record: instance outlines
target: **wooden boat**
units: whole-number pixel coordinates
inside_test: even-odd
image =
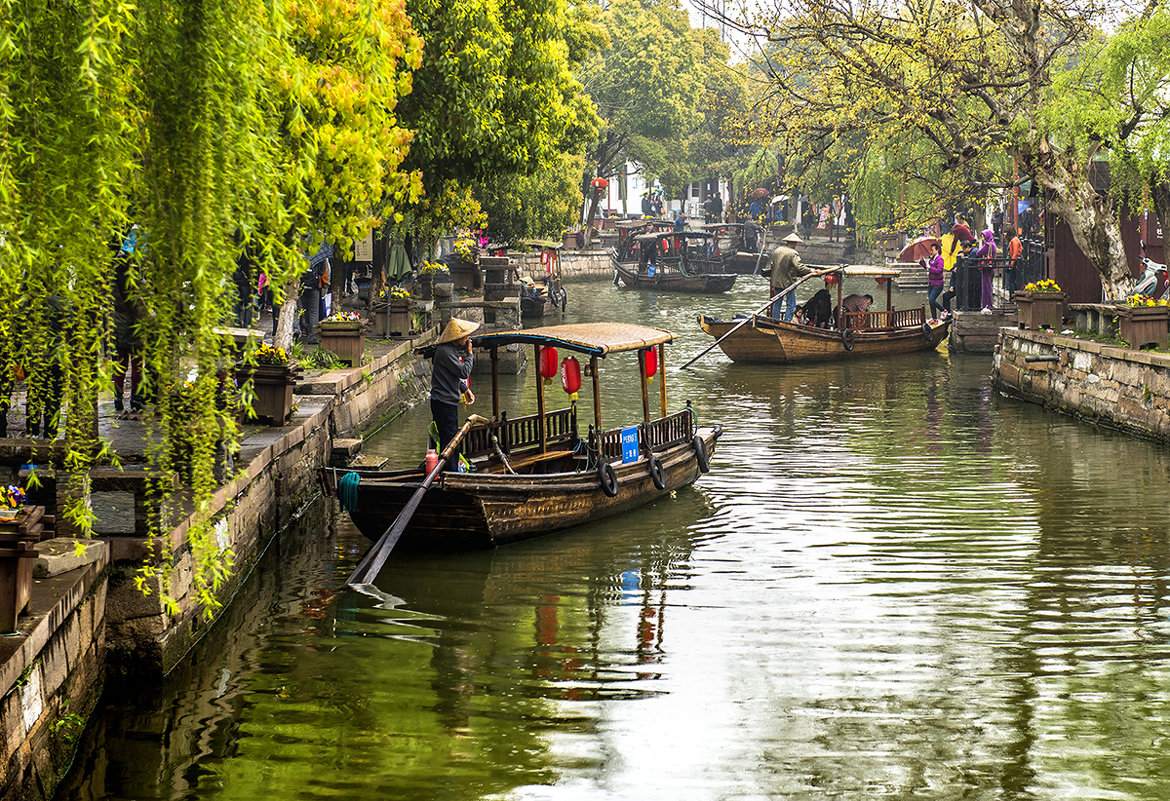
[[[539,249],[544,272],[533,277],[522,276],[520,302],[522,316],[526,318],[540,318],[558,312],[564,312],[567,306],[567,294],[562,283],[561,263],[560,252],[562,245],[558,243],[535,241],[528,241],[526,245]]]
[[[768,253],[760,254],[760,248],[767,235],[767,229],[753,222],[745,223],[728,223],[707,223],[702,229],[712,234],[715,255],[722,259],[725,272],[741,275],[752,275],[768,265]],[[747,226],[751,226],[752,230],[748,231]]]
[[[638,247],[638,263],[635,267],[615,262],[615,284],[619,279],[626,286],[632,288],[701,293],[715,293],[727,291],[734,285],[737,275],[724,272],[723,260],[714,253],[712,235],[704,230],[645,234],[634,237]]]
[[[950,320],[928,321],[924,307],[897,310],[892,307],[891,281],[899,272],[889,268],[864,265],[850,265],[842,268],[844,280],[836,280],[838,308],[841,301],[845,279],[873,278],[886,287],[886,310],[846,313],[834,328],[819,328],[796,322],[785,322],[764,314],[752,315],[749,321],[720,342],[719,347],[734,362],[785,364],[868,358],[935,349],[947,334]],[[702,315],[698,321],[705,332],[718,339],[727,335],[740,320],[724,321]],[[782,307],[783,300],[775,302],[777,308]]]
[[[491,420],[471,427],[462,450],[474,469],[468,473],[443,472],[424,498],[402,535],[402,544],[430,548],[492,547],[616,515],[668,496],[671,492],[694,482],[707,469],[722,429],[717,425],[696,427],[690,405],[668,414],[664,370],[665,345],[675,338],[670,331],[631,324],[595,323],[544,327],[483,335],[474,341],[491,355],[493,380]],[[533,345],[535,365],[556,365],[558,347],[588,357],[587,375],[592,377],[593,422],[584,437],[579,434],[576,401],[566,408],[546,412],[542,370],[536,369],[537,414],[510,419],[499,407],[497,356],[500,349],[517,343]],[[327,494],[337,496],[339,481],[348,473],[357,473],[356,502],[348,511],[359,530],[375,541],[393,522],[425,476],[422,468],[394,471],[324,468],[320,474]],[[602,429],[598,361],[619,353],[633,353],[639,361],[642,395],[642,419],[620,428]],[[658,368],[660,416],[651,418],[648,375]],[[561,369],[572,375],[576,358]]]
[[[645,218],[646,219],[626,220],[617,223],[616,229],[618,234],[616,245],[610,249],[610,256],[615,266],[623,265],[630,269],[636,269],[642,244],[636,239],[641,235],[663,232],[673,231],[673,223],[665,220]]]

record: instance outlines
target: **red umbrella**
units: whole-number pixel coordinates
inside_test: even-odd
[[[749,197],[754,198],[762,198],[767,197],[770,193],[767,189],[763,188],[757,188],[750,193]]]
[[[941,241],[938,237],[924,236],[916,239],[907,244],[905,248],[899,253],[898,260],[902,262],[916,262],[931,255],[930,245],[941,245]]]

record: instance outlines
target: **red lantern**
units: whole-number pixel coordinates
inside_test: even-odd
[[[826,287],[830,287],[835,286],[839,283],[839,279],[838,275],[834,274],[829,274],[824,277],[824,282]]]
[[[644,351],[644,358],[645,372],[647,379],[652,381],[657,372],[658,366],[657,349],[651,348]]]
[[[561,362],[560,374],[562,387],[565,392],[570,395],[570,400],[576,400],[578,391],[582,385],[580,363],[573,357],[567,357]]]
[[[558,356],[556,348],[552,347],[544,347],[540,348],[539,367],[540,376],[548,381],[558,373]]]
[[[886,276],[879,276],[875,280],[879,286],[883,285],[890,279]]]
[[[591,180],[591,186],[598,189],[604,189],[608,187],[608,181],[603,178],[599,177]]]

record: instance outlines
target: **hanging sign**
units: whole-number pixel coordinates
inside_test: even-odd
[[[637,461],[639,457],[638,435],[639,431],[637,426],[622,429],[621,434],[622,458],[622,463],[627,464],[632,463]]]
[[[373,246],[372,229],[364,239],[355,241],[354,248],[354,262],[373,262]]]

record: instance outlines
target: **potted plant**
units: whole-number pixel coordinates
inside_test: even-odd
[[[407,336],[411,330],[411,295],[405,288],[395,287],[389,292],[389,312],[387,332],[392,336]]]
[[[375,336],[384,337],[388,335],[388,316],[390,300],[389,296],[390,290],[384,287],[379,294],[377,299],[371,305],[371,310],[373,314],[374,324],[374,332]]]
[[[434,287],[438,284],[450,281],[450,274],[447,268],[442,264],[428,261],[424,263],[419,270],[418,284],[421,300],[431,301],[435,296]]]
[[[1063,325],[1065,295],[1056,282],[1050,279],[1040,281],[1027,284],[1022,290],[1015,292],[1012,298],[1018,309],[1018,324],[1021,329],[1035,329],[1048,328],[1056,331]]]
[[[27,604],[32,585],[33,569],[38,555],[36,544],[40,538],[44,508],[39,506],[31,507],[26,506],[26,496],[21,488],[10,485],[0,488],[0,632],[7,633],[15,631],[17,618]]]
[[[235,366],[238,386],[244,386],[247,381],[252,381],[252,402],[248,419],[264,418],[277,425],[283,423],[292,408],[294,386],[299,370],[298,365],[290,360],[284,349],[263,344],[253,352],[250,359]]]
[[[453,252],[450,261],[450,272],[455,289],[465,291],[480,287],[482,283],[478,261],[478,247],[469,237],[461,236],[455,240]]]
[[[362,334],[362,322],[360,316],[353,312],[338,312],[322,320],[318,326],[321,347],[335,355],[339,361],[345,362],[354,367],[360,366],[364,348],[364,340]]]
[[[1147,295],[1135,295],[1127,300],[1125,305],[1118,307],[1117,314],[1118,333],[1119,337],[1129,343],[1130,348],[1156,347],[1165,348],[1170,327],[1170,307],[1165,300],[1157,300]]]

